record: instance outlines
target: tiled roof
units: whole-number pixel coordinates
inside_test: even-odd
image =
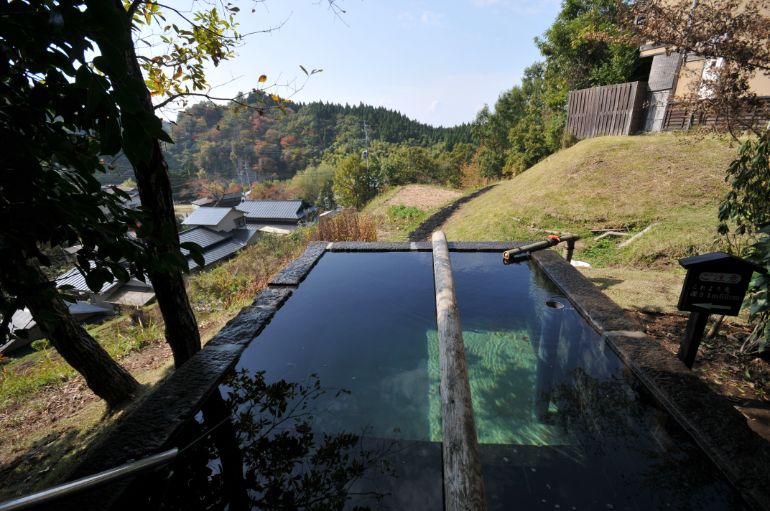
[[[57,287],[70,286],[78,291],[91,293],[92,292],[86,283],[85,276],[81,274],[77,267],[73,267],[73,268],[56,278],[56,283]],[[112,282],[105,282],[99,292],[100,294],[121,283],[116,279]]]
[[[18,310],[13,314],[9,325],[8,326],[11,333],[18,330],[24,330],[33,328],[36,324],[28,308]]]
[[[260,230],[256,227],[247,225],[246,227],[240,229],[236,229],[231,231],[232,235],[232,239],[236,241],[245,245],[248,244],[251,240]]]
[[[237,206],[241,202],[242,198],[242,192],[232,192],[224,195],[213,204],[218,207],[230,207]]]
[[[194,225],[213,226],[218,224],[233,208],[206,207],[197,209],[192,213],[183,221],[183,225]]]
[[[249,226],[244,228],[234,230],[224,233],[215,232],[205,227],[195,227],[179,233],[180,242],[192,242],[198,244],[202,249],[206,267],[233,254],[240,249],[246,246],[259,231],[256,227]],[[87,285],[84,277],[77,268],[73,268],[56,279],[57,287],[68,285],[81,292],[91,292]],[[105,283],[98,293],[102,294],[115,287],[125,284],[116,280],[111,283]],[[182,254],[187,256],[190,270],[199,267],[189,256],[189,250],[181,249]],[[224,208],[228,212],[231,208]],[[220,208],[207,208],[211,210]]]
[[[89,316],[99,314],[107,314],[113,311],[108,308],[102,307],[83,301],[78,301],[68,304],[69,313],[77,318],[80,316]],[[29,309],[25,308],[16,311],[13,315],[9,326],[11,333],[18,330],[27,330],[35,327],[36,323]]]
[[[193,242],[198,244],[202,249],[206,267],[222,259],[228,257],[241,248],[245,247],[257,233],[259,229],[249,226],[241,229],[235,229],[225,233],[215,232],[205,227],[197,227],[180,233],[180,242]],[[199,267],[189,256],[189,251],[182,248],[182,253],[188,257],[188,265],[191,270]]]
[[[226,234],[219,233],[202,226],[198,226],[182,232],[179,235],[180,243],[189,242],[195,243],[205,250],[206,248],[226,240],[229,236]],[[182,252],[185,256],[189,253],[186,249],[182,249]]]
[[[303,205],[303,201],[299,200],[258,200],[254,201],[243,201],[235,208],[246,213],[247,220],[273,220],[296,221],[302,218],[300,214]]]
[[[204,257],[205,267],[215,262],[228,257],[244,247],[244,245],[232,240],[228,240],[218,245],[217,245],[209,250],[204,251]],[[191,259],[188,259],[189,267],[191,271],[199,266]]]

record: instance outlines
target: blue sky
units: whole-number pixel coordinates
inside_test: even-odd
[[[425,123],[448,126],[471,121],[484,104],[493,104],[500,93],[518,83],[525,68],[540,57],[532,39],[551,25],[559,8],[559,0],[448,0],[444,1],[342,0],[337,4],[347,12],[338,17],[330,11],[325,0],[269,0],[255,5],[254,14],[245,7],[239,15],[241,33],[285,24],[271,33],[250,36],[239,49],[235,59],[209,71],[210,84],[218,86],[214,91],[217,95],[231,95],[240,90],[248,90],[255,86],[259,75],[266,74],[270,83],[303,85],[291,98],[303,102],[319,100],[356,104],[360,102],[392,108]],[[305,82],[298,65],[324,70]],[[283,96],[292,94],[291,86],[275,89]]]

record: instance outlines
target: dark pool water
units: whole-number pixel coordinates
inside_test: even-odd
[[[439,373],[431,253],[327,253],[259,336],[245,350],[233,372],[226,377],[218,392],[180,436],[179,445],[186,448],[173,467],[139,480],[119,506],[152,509],[231,509],[299,507],[301,503],[327,504],[324,496],[348,494],[347,509],[359,504],[374,509],[442,509],[441,412],[438,391]],[[652,401],[619,361],[555,287],[528,263],[504,266],[498,253],[451,253],[463,329],[489,509],[691,509],[695,510],[742,509],[741,501],[708,460]]]

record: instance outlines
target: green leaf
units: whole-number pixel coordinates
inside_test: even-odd
[[[149,135],[156,139],[164,141],[169,143],[173,143],[173,141],[169,135],[169,134],[164,131],[161,120],[153,114],[149,114],[143,111],[142,114],[139,118],[142,126]]]
[[[113,274],[119,281],[124,282],[128,281],[130,277],[129,273],[123,266],[118,263],[110,264],[110,268]]]
[[[104,284],[113,280],[111,272],[105,268],[96,268],[90,271],[89,271],[85,278],[86,283],[91,291],[95,292],[99,292]]]
[[[120,124],[116,118],[108,117],[101,120],[99,124],[99,130],[100,150],[101,154],[108,155],[114,155],[118,153],[122,146],[122,140]]]
[[[198,244],[191,242],[183,242],[185,243],[180,243],[180,247],[185,249],[189,251],[189,255],[196,264],[201,268],[205,266],[205,260],[202,249]]]

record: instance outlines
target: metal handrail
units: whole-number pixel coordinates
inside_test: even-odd
[[[176,447],[170,450],[139,460],[135,461],[63,484],[29,495],[0,503],[0,511],[15,511],[29,508],[82,491],[123,478],[141,471],[161,465],[174,459],[179,451]]]

